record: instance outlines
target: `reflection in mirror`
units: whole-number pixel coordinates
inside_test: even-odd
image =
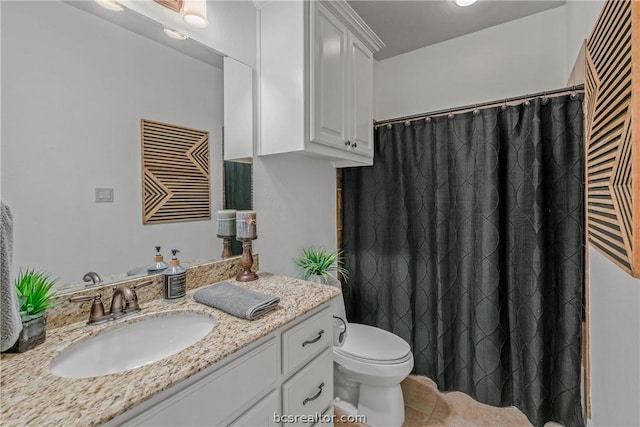
[[[246,163],[228,161],[224,161],[224,209],[247,210],[252,210],[252,164]],[[242,243],[233,238],[232,243],[232,254],[237,255],[242,254]]]
[[[208,131],[210,135],[211,211],[221,209],[223,201],[222,133],[223,109],[221,57],[198,44],[187,55],[166,44],[192,42],[172,40],[162,44],[79,9],[79,3],[92,8],[95,2],[24,1],[1,1],[2,77],[2,200],[11,208],[14,218],[14,243],[13,270],[35,268],[48,271],[62,283],[79,282],[77,287],[63,286],[64,291],[84,287],[83,274],[94,270],[107,282],[110,276],[126,277],[125,272],[139,267],[142,272],[154,262],[155,246],[161,246],[163,255],[168,259],[172,248],[180,249],[183,264],[219,258],[219,243],[216,237],[215,219],[165,224],[142,225],[140,119],[145,118]],[[156,31],[164,37],[161,26],[126,10],[118,13],[131,26],[138,22],[148,32]],[[112,189],[113,202],[96,202],[97,189]]]

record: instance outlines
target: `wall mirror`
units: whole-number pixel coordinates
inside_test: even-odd
[[[192,40],[169,40],[159,24],[129,10],[116,13],[104,10],[93,1],[66,2],[56,1],[3,1],[1,17],[2,63],[2,139],[1,197],[13,213],[14,254],[13,261],[14,275],[19,269],[34,268],[44,270],[59,279],[61,293],[83,288],[82,277],[86,272],[94,271],[104,278],[113,277],[111,281],[126,278],[126,272],[150,265],[153,261],[156,246],[161,246],[166,261],[172,248],[178,248],[183,265],[219,259],[222,247],[216,235],[215,211],[224,207],[226,196],[240,208],[251,208],[251,165],[225,166],[222,158],[223,128],[223,62],[220,54]],[[140,122],[143,118],[209,131],[210,135],[211,206],[211,220],[142,225]],[[95,202],[98,188],[113,188],[113,202]]]

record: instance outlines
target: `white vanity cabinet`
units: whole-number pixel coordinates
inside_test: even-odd
[[[105,425],[110,426],[269,426],[281,425],[281,419],[275,416],[316,415],[332,411],[333,378],[332,343],[332,309],[326,304],[316,310],[262,338],[255,343],[226,358],[130,410]],[[159,367],[158,376],[149,381],[162,381],[163,369]],[[313,425],[316,421],[308,422],[286,422],[293,425]],[[287,421],[296,421],[288,417]]]
[[[372,164],[373,156],[373,53],[384,45],[345,1],[277,1],[265,3],[259,10],[260,35],[259,60],[260,88],[260,155],[294,152],[333,159],[338,167]]]

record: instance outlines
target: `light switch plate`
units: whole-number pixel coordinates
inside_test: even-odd
[[[109,203],[114,201],[114,192],[113,188],[95,188],[95,202],[102,203],[106,202]]]

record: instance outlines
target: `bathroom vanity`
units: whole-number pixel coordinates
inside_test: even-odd
[[[262,273],[257,281],[237,285],[281,297],[280,304],[276,310],[255,321],[242,320],[216,309],[196,303],[190,290],[185,300],[173,303],[158,299],[142,304],[142,313],[102,325],[88,326],[80,322],[50,330],[44,344],[24,354],[2,355],[2,411],[0,415],[3,425],[185,425],[278,425],[277,416],[332,413],[333,377],[332,346],[332,313],[328,302],[340,294],[338,289],[295,279]],[[195,344],[169,357],[139,368],[100,377],[80,378],[63,378],[52,375],[49,364],[68,346],[142,317],[161,316],[174,311],[196,312],[215,317],[216,323],[211,332]],[[299,425],[311,425],[316,422],[312,420]]]

